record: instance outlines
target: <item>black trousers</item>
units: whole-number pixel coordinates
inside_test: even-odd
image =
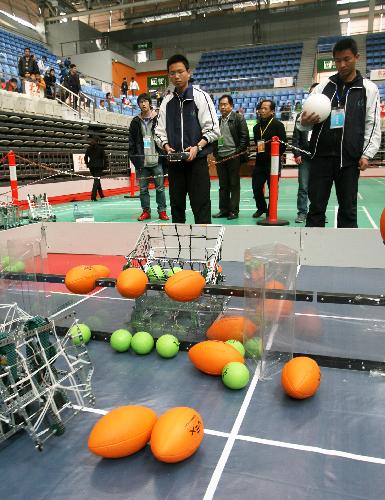
[[[239,213],[240,193],[240,157],[224,161],[216,166],[219,180],[219,211],[226,214],[230,212],[237,214]]]
[[[170,204],[171,208],[172,223],[185,223],[186,219],[185,211],[186,209],[186,196],[188,195],[196,224],[211,224],[210,180],[207,159],[208,158],[205,157],[196,159],[191,162],[170,162],[168,171]]]
[[[91,200],[95,200],[97,196],[97,192],[101,198],[104,197],[100,180],[100,178],[95,177],[91,194]]]
[[[268,209],[263,190],[265,183],[267,182],[269,187],[270,179],[270,163],[265,164],[258,162],[260,163],[256,164],[252,172],[252,185],[253,193],[258,211],[262,211],[267,213]]]
[[[306,227],[325,227],[325,214],[330,195],[331,189],[334,181],[339,207],[337,217],[337,227],[342,228],[357,228],[357,204],[358,182],[360,172],[358,168],[358,164],[340,168],[341,159],[337,157],[317,157],[311,160],[310,174],[308,192],[310,203],[309,211],[307,215]]]

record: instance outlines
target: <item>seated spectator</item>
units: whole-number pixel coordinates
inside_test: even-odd
[[[6,90],[6,82],[4,78],[1,78],[0,81],[1,88],[2,90]]]
[[[11,78],[5,85],[5,90],[12,92],[19,92],[18,87],[18,83],[16,78]]]
[[[110,92],[107,92],[105,98],[107,104],[106,107],[109,112],[113,111],[112,106],[113,102],[114,104],[114,99]]]
[[[59,63],[60,79],[60,84],[64,84],[63,83],[68,74],[68,69],[65,67],[63,62],[61,62]]]
[[[69,57],[68,55],[64,61],[64,66],[69,70],[72,64],[71,59],[70,55]]]
[[[290,119],[291,111],[291,105],[289,101],[286,104],[282,105],[280,109],[281,113],[281,120],[283,121],[287,121]]]
[[[99,108],[100,110],[104,110],[107,111],[107,108],[105,106],[105,100],[103,99],[101,99],[99,104]]]
[[[46,73],[44,77],[45,85],[46,83],[46,88],[45,97],[49,99],[54,99],[55,93],[55,85],[56,81],[55,70],[52,68],[50,68],[49,72]]]
[[[45,74],[49,69],[49,67],[47,63],[47,58],[46,56],[42,56],[42,58],[38,60],[37,64],[41,75],[45,75]]]

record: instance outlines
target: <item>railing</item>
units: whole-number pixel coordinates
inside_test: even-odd
[[[95,121],[95,100],[90,97],[81,91],[77,94],[68,89],[59,83],[55,83],[54,88],[54,98],[59,102],[71,109],[75,111],[79,114],[79,118],[86,117],[94,121]]]
[[[29,179],[39,180],[43,182],[46,180],[51,182],[57,179],[64,180],[73,180],[78,178],[77,174],[84,176],[90,175],[88,170],[79,172],[75,172],[74,165],[74,154],[80,154],[86,152],[83,150],[71,150],[64,152],[51,151],[31,152],[19,152],[15,151],[17,177],[20,184],[27,183]],[[106,151],[108,163],[108,168],[104,170],[103,175],[114,177],[121,175],[127,176],[129,172],[128,154],[123,152]],[[7,169],[1,169],[0,178],[0,182],[9,182],[9,176]]]

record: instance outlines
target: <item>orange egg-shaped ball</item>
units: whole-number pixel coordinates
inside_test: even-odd
[[[205,285],[205,281],[203,277],[199,272],[190,270],[183,270],[172,275],[166,282],[165,287],[165,291],[168,296],[175,301],[186,302],[197,299],[201,294]]]
[[[122,296],[128,298],[137,298],[141,296],[145,291],[148,283],[148,278],[145,272],[140,269],[134,268],[130,268],[125,270],[120,273],[117,279],[116,287]]]
[[[96,274],[92,266],[80,265],[72,268],[66,273],[65,280],[65,284],[68,290],[76,294],[86,294],[90,292],[95,288]]]
[[[294,358],[284,365],[281,375],[281,381],[284,391],[293,398],[298,399],[305,399],[314,395],[316,391],[317,391],[321,381],[321,372],[319,366],[312,358],[302,356]]]
[[[385,245],[385,207],[384,209],[381,216],[380,221],[380,230],[382,238],[382,239]]]

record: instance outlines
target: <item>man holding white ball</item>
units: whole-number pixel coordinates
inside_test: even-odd
[[[300,120],[297,126],[300,131],[312,130],[309,148],[311,153],[311,163],[308,194],[310,205],[306,221],[306,227],[325,227],[325,214],[332,186],[334,181],[339,206],[337,218],[337,227],[357,228],[357,196],[360,171],[368,168],[370,159],[374,157],[380,147],[381,139],[379,108],[379,93],[376,85],[362,76],[356,68],[359,56],[356,42],[351,38],[342,38],[334,46],[333,55],[338,73],[316,87],[304,104]]]

